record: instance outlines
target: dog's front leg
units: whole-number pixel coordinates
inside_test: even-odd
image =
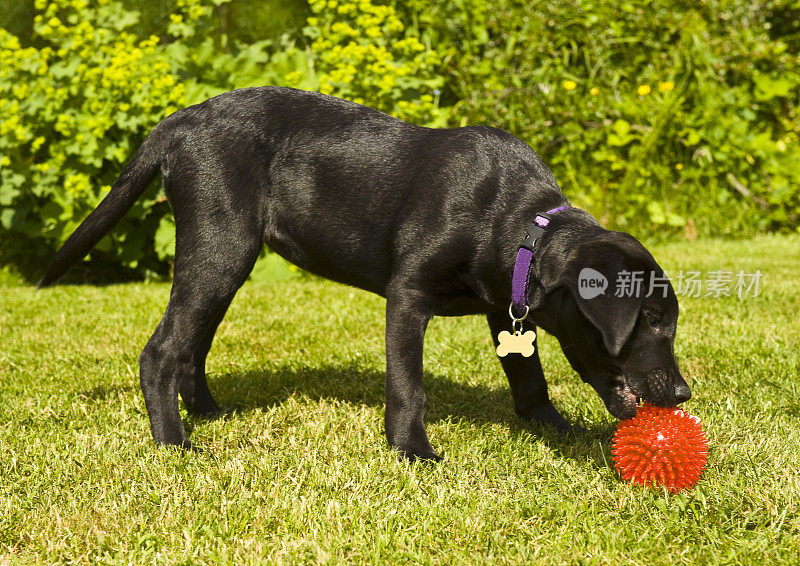
[[[427,297],[421,293],[402,288],[388,288],[387,292],[386,313],[386,358],[387,364],[385,426],[389,443],[408,459],[442,460],[440,456],[434,451],[428,439],[423,420],[426,408],[426,398],[423,385],[423,346],[425,330],[431,315],[425,307]]]
[[[532,356],[526,357],[514,352],[499,359],[509,381],[516,413],[522,417],[536,423],[554,426],[560,433],[568,432],[572,427],[555,408],[549,398],[546,382],[538,353],[538,345]],[[498,311],[486,315],[493,338],[495,349],[498,345],[498,334],[504,330],[510,330],[510,320],[507,311]],[[526,321],[523,325],[523,331],[536,330],[535,326]]]

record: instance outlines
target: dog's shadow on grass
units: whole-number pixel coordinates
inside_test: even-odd
[[[278,405],[295,395],[302,395],[313,400],[334,399],[348,403],[382,408],[385,402],[384,389],[385,372],[348,366],[296,367],[284,367],[228,373],[209,377],[209,386],[220,406],[229,411],[244,412]],[[548,447],[563,457],[593,462],[596,467],[608,467],[610,460],[610,442],[613,425],[606,423],[591,424],[570,434],[559,435],[553,428],[529,423],[514,413],[511,394],[508,388],[494,389],[486,386],[461,383],[425,372],[424,380],[428,402],[426,420],[429,424],[448,420],[465,421],[476,425],[498,423],[508,427],[513,436],[528,434],[546,443]],[[193,428],[191,418],[187,428]]]

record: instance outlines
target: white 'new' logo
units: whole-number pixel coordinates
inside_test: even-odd
[[[591,268],[582,268],[579,274],[578,281],[578,290],[581,298],[586,299],[591,299],[603,294],[608,286],[608,280],[603,274]]]

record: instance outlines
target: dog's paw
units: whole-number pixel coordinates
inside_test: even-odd
[[[425,446],[421,445],[413,446],[403,446],[393,445],[394,448],[399,454],[402,459],[410,463],[417,461],[430,462],[441,462],[443,459],[426,441]]]
[[[163,450],[173,450],[178,451],[182,454],[193,453],[203,453],[203,449],[193,443],[188,439],[182,439],[179,443],[169,442],[156,442],[156,448]]]
[[[552,404],[546,404],[529,410],[524,414],[520,415],[534,425],[547,426],[553,427],[559,434],[566,434],[580,432],[584,430],[574,426],[564,419],[562,415],[558,412]]]
[[[431,451],[422,453],[414,453],[406,451],[400,451],[402,459],[410,463],[417,461],[429,463],[437,463],[442,461],[444,458],[434,451],[432,449]]]

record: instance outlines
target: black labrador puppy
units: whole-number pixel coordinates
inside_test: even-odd
[[[220,411],[205,382],[205,360],[220,321],[264,245],[306,270],[386,297],[386,432],[390,444],[408,458],[438,459],[424,427],[423,338],[431,317],[485,313],[493,336],[512,328],[511,313],[518,331],[542,328],[557,337],[572,367],[596,390],[614,417],[634,417],[640,397],[661,406],[673,406],[691,396],[675,361],[673,348],[678,312],[676,295],[650,253],[631,235],[604,230],[587,212],[569,206],[550,171],[530,147],[505,131],[481,126],[434,130],[411,125],[365,106],[317,93],[274,86],[235,90],[171,114],[152,131],[105,198],[55,254],[39,287],[49,286],[86,255],[126,213],[160,170],[176,224],[174,278],[167,310],[140,356],[140,380],[155,443],[191,447],[179,415],[178,394],[191,414],[206,415]],[[512,391],[516,412],[526,419],[565,431],[571,427],[551,404],[538,354],[526,356],[514,352],[500,359]],[[611,284],[597,296],[582,288],[637,273],[640,289],[615,292]],[[526,282],[515,305],[510,307],[515,267]],[[530,262],[514,261],[527,232]],[[559,208],[544,220],[537,213]]]

